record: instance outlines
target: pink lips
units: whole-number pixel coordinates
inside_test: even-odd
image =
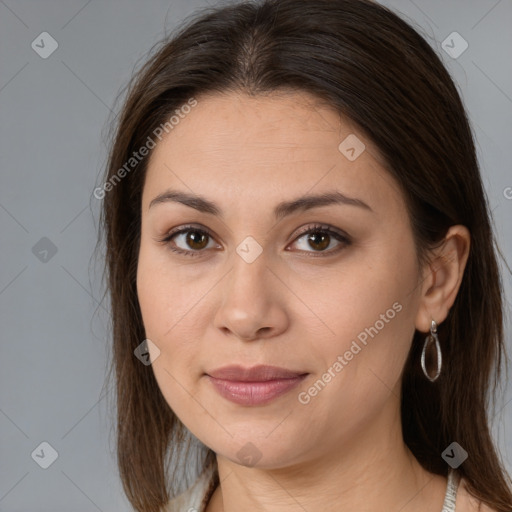
[[[212,384],[219,394],[229,400],[240,405],[263,405],[282,395],[295,387],[306,377],[307,373],[294,371],[274,366],[261,365],[250,368],[244,368],[240,366],[229,366],[210,371],[206,374]]]

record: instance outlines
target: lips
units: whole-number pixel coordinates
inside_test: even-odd
[[[219,379],[231,381],[246,382],[260,382],[283,379],[295,378],[306,373],[307,372],[288,370],[288,369],[275,366],[261,365],[250,368],[245,368],[241,366],[231,365],[207,372],[209,376]]]
[[[216,391],[222,396],[232,402],[241,405],[251,406],[267,404],[278,397],[288,392],[299,384],[309,373],[273,366],[261,365],[250,368],[246,368],[239,366],[229,366],[210,371],[206,375]]]

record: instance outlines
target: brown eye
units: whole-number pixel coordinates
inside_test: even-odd
[[[351,242],[348,236],[337,232],[327,226],[315,225],[307,228],[297,237],[294,243],[299,245],[299,249],[305,252],[314,253],[322,253],[329,255],[336,253],[343,249],[343,247],[350,245]],[[325,250],[336,240],[338,243],[333,250]],[[301,242],[301,238],[305,240],[300,248]]]
[[[309,253],[313,256],[317,252],[319,256],[324,255],[328,256],[336,253],[352,243],[348,236],[333,230],[327,226],[315,225],[307,228],[297,237],[294,243],[299,243],[301,239],[305,239],[304,247],[299,247],[299,251]],[[168,246],[171,251],[188,256],[199,256],[209,248],[215,247],[215,244],[209,247],[209,242],[213,242],[213,238],[209,232],[193,226],[185,226],[180,229],[173,231],[164,238],[160,242]],[[333,249],[325,250],[335,241],[339,242]]]
[[[203,249],[207,246],[208,236],[205,232],[191,230],[186,232],[185,243],[191,248],[197,250]]]
[[[318,232],[314,233],[310,233],[308,236],[308,242],[313,249],[321,251],[328,247],[331,239],[330,235]]]
[[[188,256],[199,256],[208,246],[208,242],[212,240],[211,235],[206,231],[193,226],[185,226],[168,234],[164,239],[160,240],[160,242],[168,246],[171,251]]]

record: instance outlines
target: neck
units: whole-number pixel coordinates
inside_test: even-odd
[[[430,473],[423,469],[403,442],[399,410],[391,414],[385,411],[365,429],[361,429],[345,443],[340,442],[336,450],[331,446],[316,455],[290,465],[272,469],[242,466],[217,454],[220,485],[215,491],[206,509],[207,512],[233,512],[241,510],[251,510],[257,512],[275,512],[285,510],[301,512],[337,512],[341,510],[365,510],[369,511],[394,510],[404,512],[441,511],[446,488],[446,479]]]

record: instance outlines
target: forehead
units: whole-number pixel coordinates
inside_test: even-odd
[[[149,161],[143,197],[143,207],[147,207],[153,196],[172,186],[217,197],[243,197],[244,203],[278,202],[283,196],[294,197],[309,192],[323,192],[335,188],[345,194],[363,196],[366,202],[395,204],[400,202],[400,190],[385,167],[385,163],[376,147],[355,124],[312,96],[302,92],[283,92],[254,97],[241,93],[231,92],[197,97],[197,105],[186,114],[154,148]]]

